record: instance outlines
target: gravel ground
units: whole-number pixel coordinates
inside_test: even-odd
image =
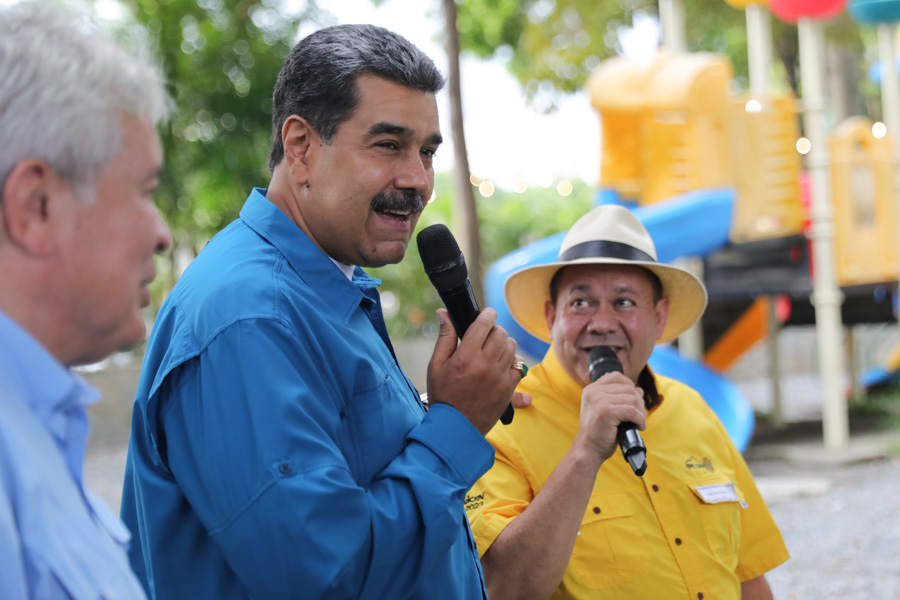
[[[883,459],[874,462],[821,469],[750,463],[765,495],[767,482],[786,478],[796,481],[827,482],[827,491],[814,485],[813,497],[801,493],[792,497],[767,500],[774,518],[781,530],[792,558],[767,575],[776,600],[855,600],[859,599],[894,600],[900,598],[900,559],[897,554],[900,544],[900,459]]]

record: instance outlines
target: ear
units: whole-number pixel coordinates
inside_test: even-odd
[[[282,139],[284,151],[284,159],[294,182],[300,185],[305,185],[309,179],[309,153],[318,136],[305,119],[296,115],[291,115],[285,122],[282,128]]]
[[[4,232],[10,241],[26,252],[35,256],[45,256],[52,253],[57,247],[57,228],[59,220],[66,211],[65,203],[74,201],[74,195],[69,184],[61,180],[54,170],[41,160],[29,159],[18,164],[11,172],[4,185],[0,215]]]
[[[657,332],[656,339],[661,338],[666,327],[669,310],[669,303],[667,297],[663,297],[655,306]]]
[[[555,307],[552,302],[548,300],[544,305],[545,320],[547,325],[548,330],[552,337],[553,325],[555,322],[556,316],[556,312]]]

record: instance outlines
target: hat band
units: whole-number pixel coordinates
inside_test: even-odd
[[[560,254],[558,258],[558,262],[566,262],[584,258],[614,258],[633,261],[656,262],[656,259],[647,253],[633,246],[619,242],[596,240],[581,243],[571,247]]]

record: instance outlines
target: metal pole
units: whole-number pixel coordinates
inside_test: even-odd
[[[768,301],[768,330],[766,340],[769,357],[769,375],[772,386],[772,409],[771,413],[772,423],[776,428],[782,428],[785,424],[783,405],[783,397],[781,387],[781,357],[779,343],[779,333],[781,325],[777,315],[777,296],[769,296]]]
[[[900,80],[896,66],[894,24],[883,23],[878,25],[877,30],[879,53],[879,58],[881,66],[881,90],[883,119],[893,149],[894,167],[894,189],[897,203],[900,208]],[[897,231],[900,231],[900,209],[898,215]],[[900,241],[900,234],[896,237]]]
[[[750,90],[755,94],[763,95],[768,93],[770,73],[773,60],[772,47],[772,37],[770,11],[765,5],[755,4],[749,4],[746,8],[746,21],[747,31]]]
[[[659,0],[660,21],[662,36],[663,48],[672,52],[683,52],[687,50],[685,30],[685,21],[683,0]]]
[[[811,238],[813,247],[814,287],[812,302],[814,306],[818,338],[819,367],[823,390],[823,432],[825,449],[838,450],[846,447],[849,437],[847,409],[843,393],[844,368],[841,314],[840,309],[843,297],[837,283],[834,241],[835,232],[834,215],[829,178],[830,163],[827,143],[822,65],[820,59],[824,54],[824,40],[822,23],[805,17],[798,22],[800,58],[806,131],[811,147],[806,161],[811,185]]]
[[[697,361],[702,361],[704,353],[704,342],[702,325],[702,321],[699,321],[692,326],[678,337],[678,351],[681,356]],[[696,257],[683,257],[673,261],[673,264],[682,268],[693,274],[702,281],[704,280],[704,264],[702,258]]]
[[[770,10],[764,5],[752,3],[746,6],[746,25],[747,29],[750,93],[762,101],[767,99],[770,86],[770,74],[773,60]],[[773,425],[777,428],[782,428],[785,424],[782,389],[781,357],[779,343],[780,324],[776,315],[777,296],[768,296],[768,320],[769,326],[766,336],[766,345],[769,357],[769,366],[768,373],[771,386],[772,400],[771,416]]]

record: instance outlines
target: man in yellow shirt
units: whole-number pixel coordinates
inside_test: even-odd
[[[527,373],[518,390],[532,395],[532,406],[519,412],[510,426],[495,426],[487,438],[496,449],[495,465],[468,493],[466,507],[480,553],[491,599],[507,598],[595,598],[633,600],[771,600],[772,594],[764,574],[789,558],[782,538],[741,456],[717,418],[697,392],[679,382],[651,373],[646,363],[656,343],[673,339],[697,321],[707,305],[704,285],[687,271],[657,262],[655,246],[644,226],[624,207],[606,204],[584,215],[567,234],[556,263],[527,268],[511,276],[504,291],[511,314],[526,330],[552,344],[542,362]],[[616,444],[617,426],[627,421],[640,428],[647,450],[646,473],[637,477]],[[590,348],[611,346],[624,369],[591,381],[587,362]]]

